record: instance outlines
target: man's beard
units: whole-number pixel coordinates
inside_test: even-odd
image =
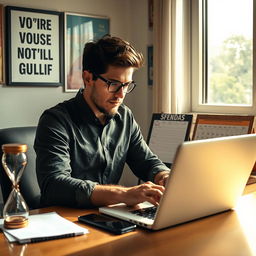
[[[110,118],[114,116],[117,112],[119,107],[119,105],[117,109],[116,107],[115,110],[111,109],[112,110],[108,111],[103,107],[101,106],[97,103],[98,101],[97,94],[95,86],[95,85],[94,83],[94,87],[92,92],[91,99],[94,104],[99,111],[100,112],[106,116],[108,118]]]
[[[97,109],[102,113],[108,118],[112,118],[117,112],[118,111],[105,111],[107,110],[97,104],[98,103],[94,102]]]

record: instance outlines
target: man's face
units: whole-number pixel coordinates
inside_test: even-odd
[[[125,97],[125,94],[122,87],[118,92],[112,93],[109,92],[107,83],[98,78],[96,81],[92,81],[91,87],[89,91],[89,98],[90,104],[95,114],[99,113],[103,114],[107,116],[112,116],[116,114],[120,105],[123,101]],[[107,72],[100,75],[104,78],[110,81],[116,82],[117,81],[124,83],[132,81],[132,76],[135,68],[129,67],[118,67],[110,66]]]

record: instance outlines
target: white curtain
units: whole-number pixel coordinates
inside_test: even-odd
[[[189,112],[191,110],[190,103],[190,22],[190,0],[154,0],[153,27],[153,45],[154,49],[153,58],[153,112],[163,112],[176,114]]]

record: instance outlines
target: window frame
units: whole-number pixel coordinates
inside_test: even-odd
[[[204,103],[204,98],[203,87],[205,76],[204,78],[203,69],[204,65],[203,64],[204,59],[203,56],[203,49],[204,45],[202,33],[203,33],[203,22],[204,18],[202,14],[202,5],[204,0],[193,0],[193,4],[191,6],[191,72],[191,86],[192,92],[191,97],[192,107],[192,112],[213,113],[228,114],[226,113],[235,114],[256,114],[256,70],[254,69],[256,57],[256,0],[253,0],[253,61],[253,93],[252,106],[236,105],[216,105]]]

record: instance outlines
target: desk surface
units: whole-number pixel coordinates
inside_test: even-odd
[[[75,237],[23,245],[8,242],[2,233],[0,233],[0,256],[11,255],[31,255],[42,256],[53,255],[90,255],[112,256],[119,255],[144,256],[159,255],[163,256],[167,255],[198,256],[223,255],[227,256],[232,255],[256,255],[256,192],[250,193],[255,187],[247,187],[245,195],[241,198],[235,211],[229,211],[219,214],[173,227],[158,231],[150,231],[138,228],[136,231],[122,235],[114,235],[83,224],[79,224],[89,229],[90,233],[85,235]],[[77,223],[77,216],[92,212],[94,210],[88,210],[74,209],[59,207],[51,207],[32,211],[33,214],[54,211],[71,221]]]

